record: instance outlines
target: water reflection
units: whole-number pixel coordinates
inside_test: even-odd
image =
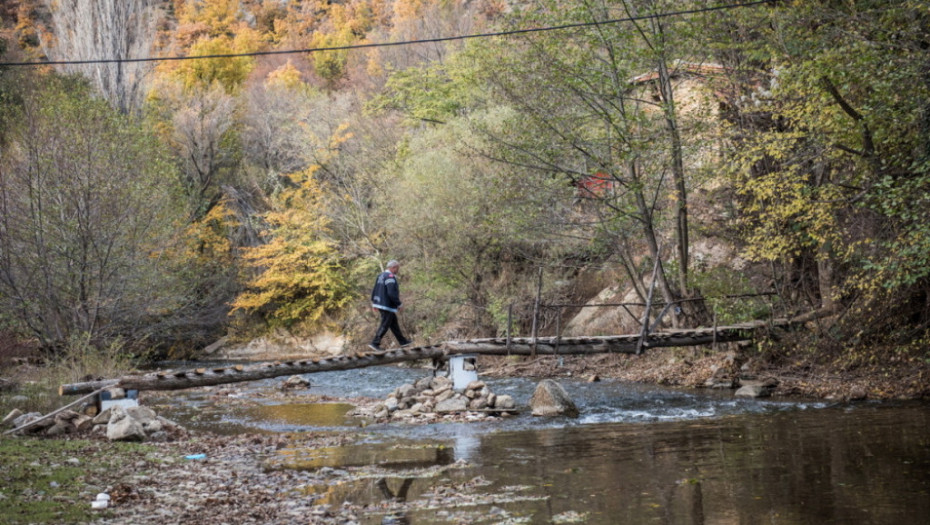
[[[756,523],[765,522],[800,524],[929,522],[930,512],[930,443],[925,430],[930,427],[930,411],[925,404],[908,408],[805,411],[764,415],[737,416],[718,420],[641,425],[618,424],[484,436],[475,473],[494,477],[496,487],[528,483],[547,499],[546,507],[516,509],[539,523],[566,512],[587,512],[585,523]],[[416,523],[445,523],[421,517]]]
[[[461,433],[463,434],[456,435],[454,445],[454,459],[457,461],[467,461],[473,459],[477,454],[480,447],[481,441],[479,436],[471,434]]]
[[[732,392],[698,392],[613,383],[564,383],[583,411],[579,420],[545,420],[524,415],[492,423],[446,423],[416,426],[390,424],[365,427],[371,436],[363,446],[284,452],[278,467],[317,469],[327,467],[367,470],[372,476],[312,490],[322,505],[347,501],[376,508],[362,518],[362,524],[408,523],[419,525],[484,522],[540,524],[582,522],[593,525],[624,523],[746,524],[767,523],[799,525],[830,523],[901,524],[930,522],[930,405],[923,403],[884,403],[830,406],[820,402],[733,399]],[[215,431],[223,422],[289,430],[335,426],[339,408],[319,408],[336,418],[328,421],[302,419],[314,408],[294,402],[296,416],[286,407],[237,412],[200,403],[198,417]],[[348,372],[318,376],[313,382],[328,395],[346,396],[348,391],[381,398],[401,383],[415,381],[424,371],[381,368],[366,369],[366,382]],[[492,391],[511,395],[524,406],[536,382],[520,379],[489,380]],[[435,503],[439,488],[462,497]],[[274,388],[257,382],[249,388]],[[389,511],[380,506],[392,501]]]
[[[371,443],[371,444],[334,447],[308,448],[285,448],[278,451],[276,456],[266,461],[266,467],[275,469],[315,470],[326,467],[342,469],[352,467],[377,466],[378,468],[395,471],[421,469],[452,464],[454,460],[453,451],[444,445],[420,444]]]

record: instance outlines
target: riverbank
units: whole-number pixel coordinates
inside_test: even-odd
[[[320,505],[311,495],[311,488],[340,482],[341,474],[331,469],[308,471],[266,469],[262,461],[284,446],[314,448],[344,444],[350,437],[315,434],[218,436],[192,432],[186,437],[171,443],[111,443],[100,437],[46,439],[40,438],[1,438],[0,443],[0,464],[4,465],[0,495],[0,523],[76,523],[156,525],[167,523],[204,524],[337,524],[358,523],[358,509],[350,505]],[[108,509],[95,510],[90,506],[100,492],[110,497]],[[204,459],[186,459],[199,453]]]
[[[649,350],[641,355],[619,354],[603,354],[592,356],[541,357],[530,359],[482,357],[482,373],[497,376],[521,376],[545,378],[570,377],[592,379],[596,377],[617,379],[631,382],[704,389],[711,383],[719,385],[743,378],[774,380],[777,385],[771,393],[775,396],[792,396],[841,401],[906,399],[930,399],[930,363],[918,357],[891,359],[886,362],[844,367],[841,363],[821,363],[804,356],[775,359],[763,356],[749,357],[736,350],[722,351],[665,348]]]

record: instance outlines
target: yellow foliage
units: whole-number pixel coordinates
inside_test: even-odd
[[[176,11],[179,24],[202,25],[209,28],[209,34],[214,37],[222,35],[231,36],[239,22],[240,0],[189,0],[181,2],[176,2]]]
[[[394,4],[394,12],[396,21],[413,20],[417,20],[421,18],[422,11],[434,2],[430,0],[397,0]]]
[[[184,259],[199,265],[209,266],[214,264],[228,265],[233,263],[233,253],[232,232],[239,227],[239,222],[235,212],[230,206],[229,197],[225,197],[210,210],[203,219],[188,226],[185,235],[186,255]]]
[[[335,243],[328,239],[328,222],[322,212],[323,192],[314,176],[315,168],[293,174],[289,177],[295,185],[276,196],[274,209],[263,216],[270,227],[268,243],[244,251],[243,258],[247,266],[257,273],[246,284],[247,288],[233,303],[233,311],[242,310],[261,313],[271,325],[290,325],[297,322],[315,322],[325,313],[338,310],[350,300],[351,296]]]
[[[797,153],[790,147],[796,139],[786,132],[776,136],[760,137],[754,145],[747,145],[740,160],[744,161],[735,167],[737,174],[737,191],[744,199],[742,220],[748,230],[746,254],[750,259],[771,261],[796,257],[807,251],[816,251],[823,246],[839,246],[842,229],[837,221],[841,200],[837,186],[818,183],[807,166],[790,160]],[[751,168],[759,162],[778,168],[756,173]]]
[[[348,58],[348,53],[345,49],[312,53],[312,57],[315,70],[320,77],[329,82],[333,82],[345,75]],[[311,40],[311,47],[317,49],[344,47],[354,44],[354,37],[349,29],[345,28],[337,33],[315,33]]]
[[[302,80],[300,71],[288,60],[286,64],[272,71],[267,75],[265,83],[267,87],[276,87],[291,90],[296,90],[304,85]]]
[[[250,57],[226,58],[211,58],[183,61],[177,65],[174,73],[183,83],[189,89],[199,86],[208,86],[218,81],[229,93],[236,91],[244,82],[254,67],[256,61]],[[204,38],[192,45],[189,52],[190,56],[202,56],[223,55],[254,52],[259,50],[261,46],[259,35],[254,30],[244,30],[233,38],[224,35],[211,38]]]

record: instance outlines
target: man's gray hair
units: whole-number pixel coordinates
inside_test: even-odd
[[[396,260],[391,259],[388,263],[387,263],[385,267],[388,268],[396,267],[400,265],[400,263]]]

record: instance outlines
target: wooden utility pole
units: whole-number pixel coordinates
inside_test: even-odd
[[[536,339],[538,335],[539,313],[543,280],[543,268],[540,266],[538,273],[538,281],[536,298],[534,305],[532,327],[533,348],[532,357],[536,357],[535,347],[536,349]]]
[[[650,314],[652,303],[660,261],[660,260],[657,256],[655,263],[646,303],[644,310],[640,337],[635,354],[640,355],[642,351],[646,338],[649,334]]]

